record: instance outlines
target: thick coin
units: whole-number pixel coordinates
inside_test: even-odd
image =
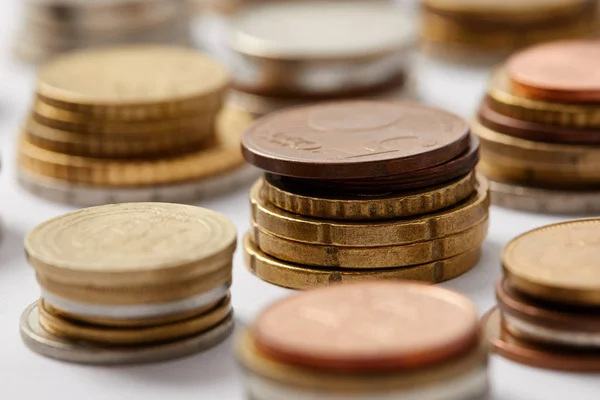
[[[233,316],[228,317],[212,329],[194,336],[176,341],[145,346],[129,347],[104,346],[67,339],[56,336],[43,329],[39,324],[39,311],[37,302],[29,306],[22,314],[20,328],[21,336],[24,342],[31,350],[44,356],[61,360],[86,364],[116,365],[121,364],[130,364],[162,361],[189,355],[205,350],[218,344],[224,340],[232,333],[234,324]]]
[[[280,286],[292,289],[309,289],[344,282],[351,282],[373,280],[395,280],[399,279],[421,281],[435,283],[443,282],[457,277],[469,271],[476,265],[480,258],[481,252],[479,247],[473,248],[466,252],[451,258],[430,263],[410,267],[378,269],[322,269],[284,262],[276,259],[262,252],[251,240],[248,234],[244,240],[244,254],[246,265],[249,271],[264,281]]]
[[[450,209],[442,210],[432,214],[410,218],[382,221],[374,221],[370,223],[360,223],[349,221],[336,221],[305,217],[285,211],[267,202],[262,193],[262,179],[256,182],[250,192],[250,198],[253,219],[260,228],[280,237],[295,241],[314,244],[357,247],[396,246],[435,239],[451,235],[465,230],[473,226],[488,215],[489,201],[487,184],[486,179],[479,177],[477,192],[461,203]]]
[[[302,178],[329,179],[333,177],[337,179],[373,178],[410,172],[431,167],[450,160],[464,152],[469,144],[469,126],[462,118],[441,110],[412,103],[377,101],[348,101],[327,103],[280,111],[258,119],[245,133],[242,142],[243,153],[247,161],[271,173]]]
[[[534,297],[560,303],[593,306],[600,306],[600,249],[598,237],[600,230],[600,219],[583,219],[544,226],[525,233],[512,240],[503,250],[502,261],[504,271],[515,289]]]

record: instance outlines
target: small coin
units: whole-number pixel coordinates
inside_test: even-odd
[[[476,265],[480,258],[481,252],[479,247],[473,248],[464,253],[451,258],[417,266],[398,268],[374,269],[340,269],[308,267],[303,265],[294,264],[278,260],[262,252],[251,240],[248,234],[244,240],[244,254],[246,265],[249,271],[264,281],[280,286],[292,289],[309,289],[344,282],[351,282],[373,280],[395,280],[400,279],[420,281],[435,283],[443,282],[457,277],[469,271]]]
[[[20,328],[22,340],[31,350],[44,356],[61,360],[86,364],[99,364],[104,365],[131,364],[164,361],[193,354],[205,350],[218,344],[224,340],[232,333],[234,324],[233,316],[229,316],[218,325],[210,330],[191,337],[172,342],[133,347],[102,346],[80,341],[70,340],[56,336],[43,329],[39,324],[39,309],[37,302],[30,305],[22,314]]]

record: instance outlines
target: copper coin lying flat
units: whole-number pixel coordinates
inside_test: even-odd
[[[252,329],[252,334],[259,349],[274,359],[290,364],[325,369],[345,371],[380,371],[416,368],[439,363],[463,354],[476,345],[478,338],[478,325],[476,309],[468,299],[459,294],[437,287],[423,284],[399,282],[365,282],[355,284],[335,285],[331,287],[313,290],[292,296],[269,307],[259,316]]]
[[[513,89],[519,94],[537,99],[560,102],[600,102],[600,42],[589,40],[580,40],[578,41],[564,41],[539,45],[522,51],[512,56],[507,62],[507,70],[511,80]]]
[[[372,178],[404,173],[427,168],[446,162],[458,156],[466,150],[469,144],[469,128],[467,122],[455,115],[438,109],[407,102],[377,101],[348,101],[327,103],[289,109],[274,113],[260,119],[244,133],[242,143],[243,153],[248,162],[271,173],[301,178],[326,179],[351,179]]]

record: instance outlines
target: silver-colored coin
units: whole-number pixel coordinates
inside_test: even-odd
[[[48,357],[76,363],[108,365],[145,363],[162,361],[187,356],[208,349],[220,343],[232,333],[234,325],[233,315],[231,314],[217,326],[196,336],[177,341],[146,346],[132,347],[109,347],[61,338],[46,331],[39,324],[38,303],[36,302],[26,308],[21,317],[20,327],[21,337],[28,348],[35,352]]]
[[[253,166],[244,166],[228,173],[200,180],[170,185],[136,188],[117,188],[74,185],[64,181],[35,176],[22,169],[18,169],[18,181],[23,188],[35,195],[51,201],[85,207],[116,203],[139,202],[159,202],[192,203],[204,199],[213,198],[230,191],[256,179],[261,173]]]

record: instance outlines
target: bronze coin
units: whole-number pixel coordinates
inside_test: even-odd
[[[553,143],[576,144],[600,144],[600,129],[569,128],[557,125],[550,125],[518,119],[504,115],[494,110],[491,106],[489,100],[484,100],[481,105],[478,112],[478,117],[481,124],[488,128],[500,133],[529,140]]]
[[[248,162],[273,174],[302,178],[325,179],[359,179],[374,178],[422,170],[447,162],[463,153],[469,147],[469,127],[465,120],[448,112],[414,103],[387,101],[348,101],[325,103],[288,109],[273,113],[258,120],[245,132],[242,142],[243,154]]]
[[[364,282],[360,283],[339,285],[303,292],[276,303],[262,312],[251,329],[252,335],[259,349],[270,357],[289,364],[322,369],[345,371],[381,371],[411,369],[438,364],[462,355],[478,345],[478,325],[476,309],[469,299],[459,294],[442,288],[424,284],[400,282]]]
[[[558,102],[600,102],[600,42],[593,40],[574,40],[572,41],[563,41],[538,45],[524,50],[510,57],[507,63],[507,71],[511,80],[513,90],[518,94],[537,99]]]
[[[579,351],[534,344],[518,339],[510,335],[503,327],[503,319],[502,312],[496,306],[482,318],[482,327],[484,335],[491,345],[492,351],[510,360],[523,364],[535,367],[550,369],[578,372],[595,372],[600,371],[600,352],[587,349]]]

